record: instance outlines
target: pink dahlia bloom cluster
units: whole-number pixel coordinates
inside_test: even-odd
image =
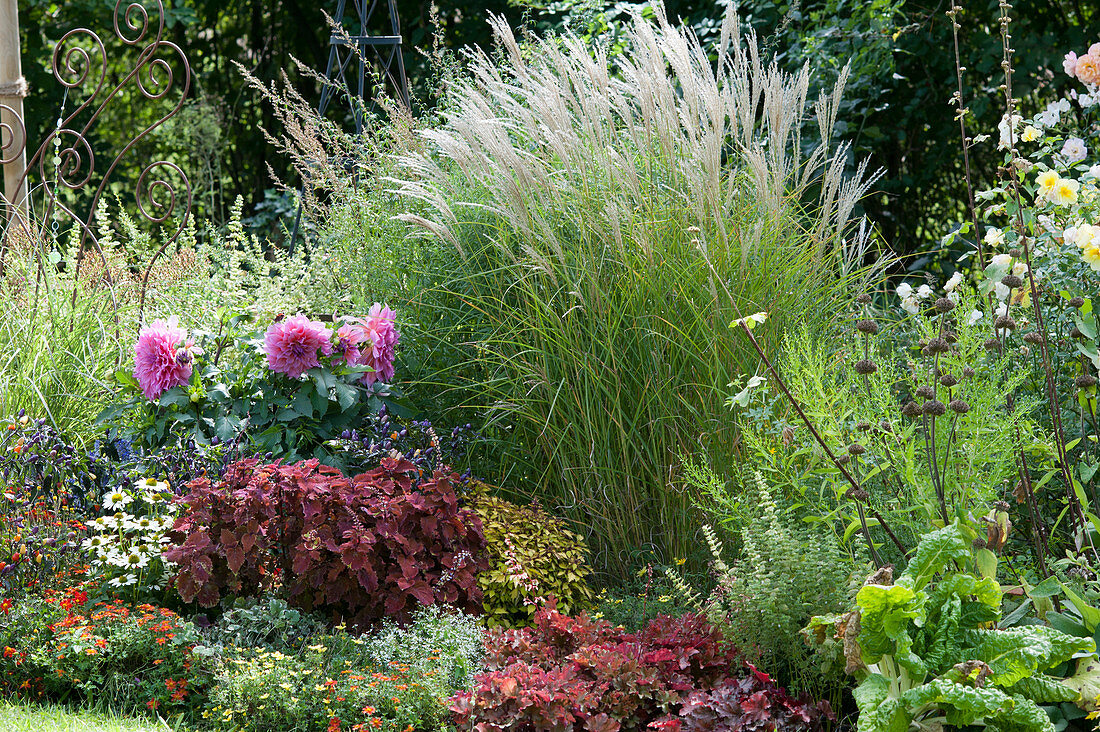
[[[345,323],[337,332],[346,362],[350,365],[368,366],[373,370],[362,374],[361,381],[368,386],[378,381],[388,382],[393,378],[394,370],[395,350],[400,338],[400,334],[395,327],[396,313],[381,303],[377,303],[371,307],[366,318],[348,318]]]
[[[332,354],[331,332],[325,324],[317,321],[312,321],[303,315],[299,314],[272,324],[264,334],[264,348],[269,369],[296,379],[308,370],[320,365],[320,356],[327,356]]]
[[[187,338],[186,330],[178,326],[177,316],[172,316],[167,321],[159,319],[141,329],[134,349],[135,355],[134,375],[145,397],[153,402],[169,389],[187,384],[191,377],[193,354],[198,352],[192,341]]]
[[[1100,85],[1100,43],[1095,43],[1090,46],[1087,53],[1079,57],[1074,51],[1065,55],[1063,63],[1064,72],[1088,85]]]

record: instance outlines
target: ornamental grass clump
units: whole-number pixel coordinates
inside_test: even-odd
[[[613,60],[572,35],[520,44],[502,19],[491,20],[500,54],[472,53],[466,77],[456,81],[442,126],[422,131],[422,149],[405,155],[395,186],[414,212],[402,216],[427,237],[451,243],[460,255],[438,284],[413,297],[422,322],[458,323],[441,342],[469,343],[477,359],[424,378],[462,392],[462,404],[489,407],[490,423],[510,428],[499,480],[529,490],[554,511],[587,526],[597,568],[622,572],[625,557],[642,545],[669,559],[690,554],[696,547],[688,493],[681,489],[678,454],[701,445],[723,466],[735,462],[736,434],[725,417],[725,387],[751,368],[746,347],[725,327],[735,315],[724,289],[747,311],[769,309],[778,331],[798,320],[824,330],[848,285],[868,275],[861,267],[869,236],[851,230],[853,207],[874,179],[861,164],[852,179],[843,175],[849,148],[831,139],[844,81],[815,102],[808,99],[810,69],[788,74],[762,59],[753,36],[741,38],[735,16],[726,18],[718,47],[707,50],[690,31],[672,25],[658,7],[655,23],[636,16],[624,31],[627,51]],[[802,131],[815,126],[823,143],[806,151]]]

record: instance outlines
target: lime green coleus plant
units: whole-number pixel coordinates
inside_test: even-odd
[[[843,615],[814,617],[809,628],[821,642],[831,635],[843,642],[848,671],[861,681],[853,693],[859,712],[859,732],[902,732],[974,725],[994,730],[1038,730],[1054,732],[1054,726],[1040,704],[1080,701],[1072,680],[1059,674],[1073,658],[1095,657],[1094,639],[1074,637],[1044,625],[1032,624],[1003,629],[996,626],[1001,614],[1002,589],[996,580],[996,558],[987,547],[974,548],[975,530],[955,523],[923,537],[905,571],[894,582],[891,568],[879,569],[856,594],[856,607]]]

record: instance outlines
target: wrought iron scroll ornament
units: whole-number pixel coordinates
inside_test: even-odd
[[[29,159],[18,184],[29,192],[28,179],[34,171],[39,179],[45,213],[34,224],[9,204],[13,222],[22,227],[31,241],[43,241],[51,235],[47,227],[58,217],[69,219],[79,232],[74,275],[76,279],[89,249],[103,261],[106,283],[116,306],[115,284],[94,228],[97,206],[119,165],[141,140],[181,111],[190,89],[191,71],[185,52],[166,38],[163,2],[117,2],[113,14],[114,37],[124,45],[139,50],[135,63],[117,84],[107,85],[107,49],[100,37],[88,28],[78,28],[67,33],[56,43],[50,64],[54,78],[64,88],[65,100],[84,95],[83,101],[66,116],[63,103],[56,125]],[[179,223],[149,260],[141,276],[139,321],[143,314],[150,274],[155,263],[181,237],[191,213],[192,189],[186,174],[174,163],[162,160],[145,164],[133,188],[140,215],[151,224],[162,224],[174,218]],[[166,114],[133,135],[98,177],[95,157],[88,135],[106,108],[125,89],[135,90],[147,101],[165,100],[177,84],[177,73],[182,93]],[[0,130],[0,162],[11,163],[27,148],[26,127],[10,107],[3,106],[13,123]],[[61,189],[91,192],[86,214],[76,212],[60,199]],[[4,270],[8,244],[0,239],[0,275]]]

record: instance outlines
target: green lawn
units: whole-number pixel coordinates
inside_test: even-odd
[[[0,732],[171,732],[171,728],[166,724],[117,716],[98,712],[82,711],[77,712],[56,706],[14,705],[5,701],[0,701]]]

